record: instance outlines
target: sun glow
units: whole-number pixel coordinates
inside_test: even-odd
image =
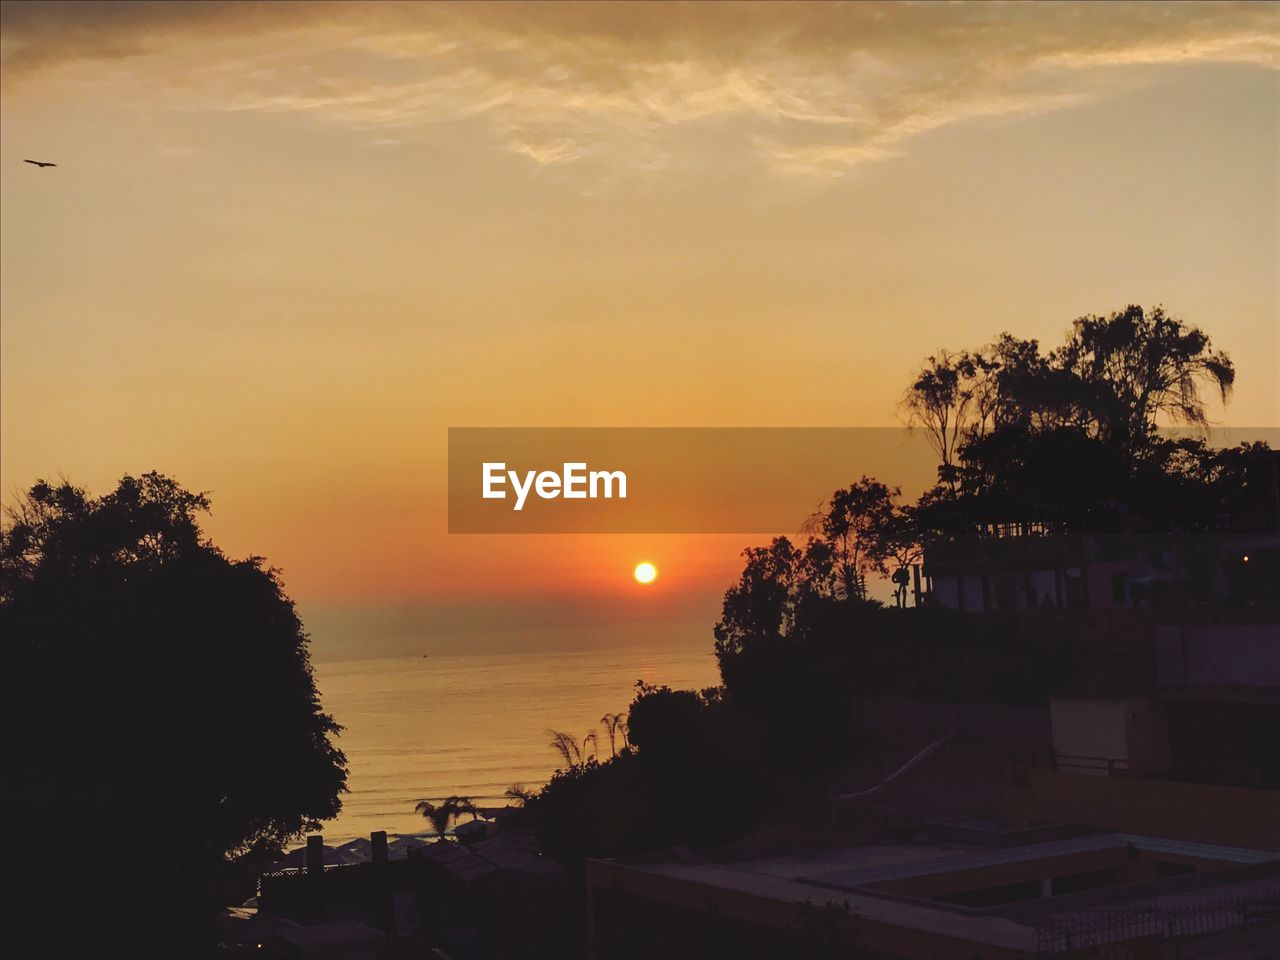
[[[641,584],[648,584],[653,582],[657,576],[657,568],[651,563],[646,561],[636,565],[633,572],[634,579]]]

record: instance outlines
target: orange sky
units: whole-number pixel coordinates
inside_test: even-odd
[[[1238,364],[1236,399],[1219,420],[1248,426],[1277,423],[1280,227],[1279,6],[1262,4],[806,6],[189,4],[4,4],[0,231],[1,444],[4,494],[59,472],[100,491],[123,472],[156,468],[214,495],[210,532],[231,552],[266,554],[304,604],[592,595],[630,603],[634,562],[652,558],[664,572],[648,597],[688,595],[700,611],[734,578],[744,537],[446,537],[444,500],[446,427],[498,425],[888,425],[913,366],[934,348],[978,346],[1003,329],[1057,343],[1075,315],[1157,302],[1207,330]],[[22,157],[58,161],[57,169],[35,170]]]

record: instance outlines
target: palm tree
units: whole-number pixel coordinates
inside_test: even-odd
[[[473,820],[478,818],[479,812],[470,798],[455,795],[446,798],[437,804],[425,799],[418,802],[415,807],[415,811],[421,814],[431,825],[437,836],[437,841],[446,839],[446,833],[450,825],[458,820],[463,813],[471,813]]]
[[[536,792],[527,788],[522,783],[514,783],[504,791],[504,797],[510,801],[516,806],[524,807],[530,800],[536,796]]]
[[[573,770],[582,764],[582,747],[574,736],[566,732],[551,730],[550,746],[558,752],[564,761],[566,770]]]
[[[597,759],[598,747],[598,736],[595,730],[591,730],[580,740],[568,732],[548,730],[551,735],[550,746],[560,754],[566,766],[566,771],[573,771],[583,767],[592,760]]]
[[[627,741],[626,714],[620,713],[607,713],[599,720],[605,727],[608,736],[612,757],[617,757],[617,738],[620,733],[623,738],[624,749],[629,746]]]

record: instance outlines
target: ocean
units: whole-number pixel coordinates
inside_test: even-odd
[[[342,814],[322,827],[326,842],[337,844],[381,829],[393,834],[422,832],[427,825],[414,810],[416,800],[458,795],[471,797],[477,805],[501,805],[504,791],[513,784],[540,787],[562,761],[550,746],[551,730],[567,731],[580,739],[590,730],[598,731],[602,756],[609,755],[608,737],[600,719],[605,713],[626,712],[637,679],[678,688],[700,688],[719,683],[710,638],[696,648],[687,644],[521,653],[445,654],[315,663],[315,674],[324,709],[345,727],[337,743],[347,756],[350,773]]]

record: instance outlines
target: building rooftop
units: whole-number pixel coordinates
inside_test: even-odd
[[[661,861],[598,861],[604,867],[669,879],[676,886],[688,885],[790,904],[844,902],[862,920],[1016,952],[1033,953],[1046,937],[1064,941],[1086,928],[1100,942],[1123,939],[1151,927],[1163,936],[1175,918],[1196,916],[1201,927],[1224,930],[1238,925],[1242,903],[1280,903],[1280,855],[1269,852],[1114,833],[994,848],[973,844],[932,842],[872,845],[710,861],[686,853]]]
[[[1122,847],[1131,847],[1147,853],[1173,855],[1233,864],[1252,864],[1280,860],[1280,855],[1266,852],[1173,840],[1121,834],[1105,834],[1079,837],[1000,849],[953,848],[935,857],[894,862],[860,863],[856,868],[798,878],[826,886],[852,890],[885,881],[971,870],[1000,865],[1041,861],[1073,854],[1094,852]]]

